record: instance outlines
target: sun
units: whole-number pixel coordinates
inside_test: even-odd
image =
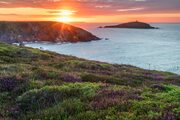
[[[65,17],[61,17],[57,18],[57,21],[60,22],[68,23],[73,22],[73,19],[72,18],[68,16],[63,16]]]
[[[63,22],[66,23],[73,22],[73,20],[72,15],[77,11],[67,10],[60,10],[59,16],[56,20],[59,22]]]

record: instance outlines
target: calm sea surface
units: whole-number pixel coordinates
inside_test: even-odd
[[[94,24],[79,25],[79,26],[91,32],[101,38],[109,38],[109,40],[104,39],[99,41],[74,43],[61,44],[39,43],[27,43],[26,46],[37,48],[41,47],[46,50],[54,51],[58,53],[70,55],[88,59],[102,61],[112,63],[124,64],[128,64],[136,66],[147,69],[156,70],[167,71],[176,73],[180,74],[180,24],[152,24],[153,26],[161,28],[159,29],[152,29],[148,30],[142,29],[102,29],[96,28],[100,25]]]

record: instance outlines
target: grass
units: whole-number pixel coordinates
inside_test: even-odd
[[[62,55],[47,51],[43,51],[36,49],[11,45],[0,43],[0,119],[15,119],[20,120],[24,119],[29,120],[35,119],[46,120],[119,120],[159,120],[163,119],[176,120],[180,119],[180,76],[172,73],[146,70],[128,65],[122,65],[103,63],[104,62],[91,61],[71,56]]]

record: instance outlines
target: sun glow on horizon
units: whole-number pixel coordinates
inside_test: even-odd
[[[72,15],[75,14],[76,11],[70,10],[61,10],[59,14],[59,15],[56,20],[59,22],[70,23],[68,22],[73,22],[74,21]]]
[[[68,16],[63,16],[65,17],[61,17],[56,19],[58,22],[62,22],[66,23],[73,22],[73,19],[72,18]]]

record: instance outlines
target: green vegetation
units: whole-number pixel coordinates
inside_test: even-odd
[[[38,119],[39,120],[162,120],[176,120],[180,119],[180,78],[178,75],[166,72],[150,71],[127,65],[118,65],[86,60],[70,56],[60,55],[52,52],[29,48],[25,47],[21,47],[0,43],[0,119],[34,120]]]

